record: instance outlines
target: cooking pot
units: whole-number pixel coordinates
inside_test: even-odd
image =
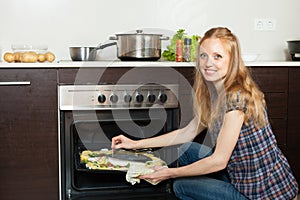
[[[115,36],[112,36],[108,38],[111,40],[117,40],[117,56],[120,60],[125,61],[155,61],[161,58],[161,40],[167,40],[170,38],[168,37],[163,37],[162,34],[144,33],[143,30],[136,30],[136,32],[134,33],[127,33],[115,34]]]
[[[97,52],[99,49],[103,49],[110,46],[116,45],[116,42],[111,42],[113,43],[102,44],[104,45],[99,45],[96,47],[69,47],[70,56],[73,62],[74,61],[95,61],[96,59]]]
[[[287,41],[288,45],[288,49],[290,54],[291,54],[292,60],[296,61],[300,61],[300,40],[290,40],[292,41]]]

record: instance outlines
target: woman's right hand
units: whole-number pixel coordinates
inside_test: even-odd
[[[136,141],[132,140],[128,138],[123,135],[118,135],[120,136],[113,137],[112,140],[111,148],[114,149],[118,149],[122,148],[129,149],[134,149],[135,147]]]

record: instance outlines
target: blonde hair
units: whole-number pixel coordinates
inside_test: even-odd
[[[213,28],[207,31],[201,40],[198,46],[198,53],[202,42],[209,38],[219,38],[231,56],[227,73],[223,79],[224,89],[224,94],[219,96],[212,112],[211,95],[208,86],[203,77],[199,69],[199,54],[196,59],[195,78],[194,86],[195,94],[194,109],[195,115],[198,119],[199,124],[209,128],[212,126],[214,120],[224,108],[220,108],[224,103],[224,95],[230,94],[227,98],[228,102],[236,101],[237,95],[231,95],[240,92],[240,99],[242,99],[243,105],[246,108],[244,118],[244,123],[248,124],[249,120],[253,120],[254,124],[258,127],[262,127],[267,123],[264,112],[266,106],[265,102],[264,95],[260,90],[253,80],[248,69],[245,65],[241,57],[241,52],[239,42],[237,38],[229,29],[221,27]]]

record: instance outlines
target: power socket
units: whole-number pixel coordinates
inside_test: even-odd
[[[259,31],[263,31],[264,29],[264,23],[263,19],[255,19],[254,22],[254,30]]]
[[[275,31],[276,29],[276,20],[274,19],[269,18],[265,18],[263,19],[254,19],[254,30],[259,31]]]
[[[266,31],[275,31],[276,29],[276,20],[274,19],[265,19],[265,24],[264,22],[265,27],[264,25]]]

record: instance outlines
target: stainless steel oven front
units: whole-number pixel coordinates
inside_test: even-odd
[[[121,134],[125,135],[133,139],[147,138],[166,133],[179,127],[178,85],[172,84],[161,85],[155,84],[147,84],[143,85],[61,85],[58,87],[59,91],[59,122],[60,126],[59,130],[60,174],[60,197],[62,200],[71,199],[83,199],[87,200],[96,199],[151,199],[155,198],[160,199],[173,199],[171,181],[166,181],[162,182],[157,185],[152,185],[146,181],[142,181],[138,184],[132,185],[126,181],[124,172],[109,170],[95,170],[87,169],[80,161],[79,156],[82,151],[87,150],[97,150],[105,148],[109,149],[111,144],[112,137]],[[170,167],[177,166],[177,146],[173,146],[165,148],[149,149],[146,151],[152,151],[165,161]]]

